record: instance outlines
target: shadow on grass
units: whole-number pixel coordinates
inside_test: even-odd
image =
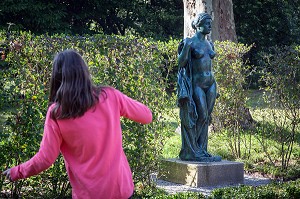
[[[254,109],[257,108],[267,108],[267,104],[265,103],[263,98],[264,92],[263,90],[247,90],[247,95],[248,99],[246,103],[247,106]]]

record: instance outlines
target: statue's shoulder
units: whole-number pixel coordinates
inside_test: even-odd
[[[182,39],[179,43],[178,48],[178,53],[179,55],[182,50],[184,45],[184,44],[187,39],[188,38],[186,38]]]
[[[180,54],[183,48],[185,39],[183,39],[179,42],[178,49],[178,54]]]

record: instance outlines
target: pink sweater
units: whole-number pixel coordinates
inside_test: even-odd
[[[50,118],[50,112],[53,106],[49,107],[46,118],[43,137],[38,153],[28,161],[11,169],[11,176],[12,180],[16,180],[29,177],[37,174],[50,167],[61,152],[64,158],[66,168],[72,188],[72,195],[73,199],[124,199],[128,198],[133,194],[134,186],[131,171],[122,147],[122,132],[120,122],[120,117],[122,116],[143,124],[151,123],[152,119],[152,113],[145,105],[128,97],[117,90],[112,88],[105,88],[105,93],[101,94],[99,102],[96,107],[89,110],[80,118],[72,119],[64,119],[55,121]]]

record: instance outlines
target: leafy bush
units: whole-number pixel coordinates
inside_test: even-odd
[[[266,91],[264,98],[267,105],[271,111],[267,117],[271,119],[273,127],[271,132],[267,129],[266,133],[265,128],[261,128],[262,132],[259,135],[265,153],[270,157],[268,154],[268,145],[262,141],[267,138],[275,140],[279,142],[278,147],[277,158],[280,159],[281,171],[285,173],[289,166],[295,144],[299,144],[297,137],[299,137],[300,131],[300,103],[299,99],[300,87],[300,47],[284,46],[286,47],[273,47],[269,54],[265,54],[264,59],[265,63],[269,66],[262,72],[262,80],[265,85],[264,90]],[[269,158],[274,165],[276,160]]]
[[[214,190],[209,198],[216,199],[230,199],[234,198],[239,199],[265,199],[284,198],[295,199],[300,197],[300,180],[296,180],[298,181],[293,181],[286,183],[273,183],[268,185],[255,187],[251,186],[243,186],[230,188],[226,188],[218,189]]]
[[[169,194],[163,190],[161,189],[156,189],[148,188],[141,191],[137,190],[134,195],[133,199],[202,199],[207,198],[201,193],[189,192],[185,192],[174,194]]]
[[[242,57],[250,48],[250,46],[246,46],[242,44],[238,44],[227,41],[224,42],[215,42],[215,46],[217,55],[214,61],[213,66],[218,87],[219,98],[217,98],[213,113],[213,126],[215,130],[224,132],[227,136],[229,145],[233,156],[237,158],[241,157],[242,130],[252,125],[252,118],[249,111],[246,107],[245,82],[246,77],[249,72],[244,64]]]
[[[266,52],[271,47],[277,45],[283,46],[284,45],[292,45],[293,43],[300,44],[300,29],[298,24],[300,24],[300,1],[272,0],[262,1],[258,0],[252,1],[247,1],[233,0],[233,8],[235,20],[236,30],[238,37],[238,41],[245,44],[254,44],[250,51],[245,55],[249,59],[254,71],[247,79],[250,84],[251,88],[256,89],[264,85],[259,81],[260,77],[260,71],[266,67],[262,61],[263,57],[261,56],[261,52]],[[281,28],[281,24],[286,24],[286,26]]]

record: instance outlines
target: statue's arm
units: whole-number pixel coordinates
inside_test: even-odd
[[[184,39],[179,45],[178,50],[178,61],[179,67],[183,67],[187,64],[189,57],[190,50],[192,41],[190,38],[188,38]]]
[[[209,42],[211,46],[213,51],[215,51],[214,44],[211,40],[210,42]]]

